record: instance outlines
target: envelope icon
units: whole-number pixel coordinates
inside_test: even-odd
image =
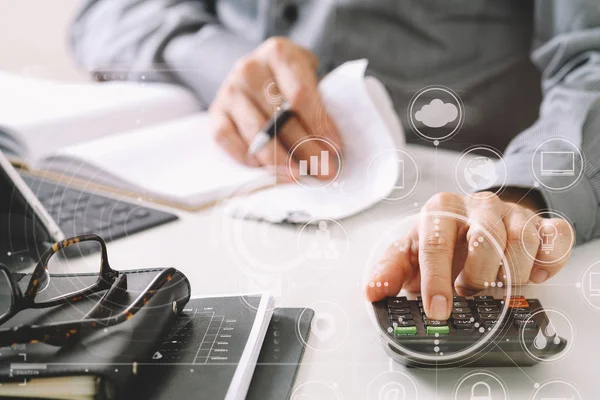
[[[281,275],[277,274],[254,274],[250,275],[247,275],[245,280],[246,284],[246,288],[249,293],[259,293],[270,292],[273,297],[282,297],[283,293],[283,280]]]

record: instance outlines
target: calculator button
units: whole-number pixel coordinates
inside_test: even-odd
[[[455,328],[460,329],[469,329],[474,328],[474,324],[472,320],[468,319],[466,320],[456,319],[453,321]]]
[[[390,315],[391,314],[408,314],[411,312],[409,308],[393,308],[389,310]]]
[[[508,307],[511,308],[523,308],[527,309],[529,306],[529,305],[526,301],[524,302],[509,302]]]
[[[408,306],[408,301],[406,297],[397,297],[393,298],[388,298],[387,303],[388,308],[392,309],[393,308],[403,308]]]
[[[489,300],[494,300],[493,296],[487,295],[480,295],[478,296],[474,296],[473,299],[477,301],[478,300],[484,300],[482,301]]]
[[[504,298],[505,302],[508,302],[508,307],[513,308],[529,308],[529,305],[527,301],[524,296],[511,296],[508,300],[505,296]]]
[[[487,313],[485,314],[480,314],[480,318],[483,320],[488,320],[497,319],[499,318],[499,314],[497,313]]]
[[[476,307],[490,307],[497,306],[497,304],[495,301],[489,300],[476,300],[475,303]]]
[[[394,327],[406,327],[415,326],[415,325],[414,321],[410,320],[404,320],[402,321],[394,321],[393,324]]]
[[[499,307],[495,306],[486,306],[482,307],[477,307],[478,314],[479,313],[499,313],[500,311]]]
[[[447,326],[427,326],[426,330],[428,335],[433,335],[437,333],[440,334],[445,334],[443,335],[449,334],[449,327]]]
[[[460,308],[454,308],[452,309],[452,313],[470,313],[472,312],[470,308],[467,308],[464,307]]]
[[[464,308],[469,307],[468,303],[465,301],[457,301],[453,302],[453,307],[458,308]]]
[[[394,315],[393,320],[400,321],[413,320],[413,316],[410,314],[402,314],[404,315],[395,316]]]
[[[451,317],[454,319],[464,319],[468,320],[472,318],[473,318],[473,314],[469,313],[452,313]]]
[[[537,324],[535,320],[531,319],[527,320],[515,320],[514,323],[516,327],[526,329],[537,329]]]
[[[530,318],[531,317],[531,313],[525,312],[519,312],[521,313],[517,313],[513,314],[514,318],[517,319],[521,320]]]
[[[428,318],[425,318],[424,322],[426,326],[445,326],[447,325],[447,321],[437,320],[432,320]]]
[[[466,298],[463,296],[453,296],[453,302],[466,302]]]
[[[482,322],[484,327],[487,328],[491,328],[495,325],[501,321],[497,319],[488,319],[486,320],[480,322]]]
[[[414,326],[408,326],[404,327],[398,326],[394,328],[394,335],[399,336],[416,335],[417,333],[417,328]]]

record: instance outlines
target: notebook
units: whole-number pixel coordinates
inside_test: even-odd
[[[45,175],[66,177],[71,182],[78,182],[189,210],[197,210],[234,195],[272,186],[276,181],[267,171],[238,164],[221,151],[212,138],[209,116],[204,112],[195,112],[187,93],[175,94],[174,88],[159,85],[158,89],[167,92],[159,101],[143,106],[145,116],[156,114],[140,123],[141,128],[120,130],[124,124],[116,124],[111,134],[95,126],[112,125],[113,113],[122,115],[122,110],[100,105],[96,114],[87,112],[87,118],[71,125],[68,117],[62,118],[62,139],[51,145],[48,133],[42,134],[43,129],[21,129],[18,124],[7,124],[20,138],[14,142],[24,142],[29,148],[27,160]],[[390,151],[383,158],[375,176],[364,171],[370,159],[384,151],[404,147],[404,133],[383,84],[374,77],[365,77],[368,60],[356,60],[338,67],[321,81],[319,88],[327,109],[340,131],[344,147],[339,185],[332,185],[324,190],[314,190],[295,183],[260,192],[258,197],[249,196],[242,201],[229,204],[228,209],[231,215],[262,219],[274,222],[288,221],[301,222],[319,218],[342,218],[356,213],[376,203],[390,193],[398,179],[398,154]],[[137,114],[130,111],[123,120],[134,119]],[[44,145],[30,143],[44,137]],[[65,144],[71,137],[77,137],[74,144]],[[154,90],[149,86],[135,90]],[[304,177],[305,182],[315,178]]]
[[[197,297],[189,300],[182,311],[166,331],[161,342],[148,354],[135,358],[135,366],[119,362],[102,367],[123,380],[119,390],[106,390],[106,378],[102,381],[96,376],[87,372],[94,367],[82,361],[69,367],[72,373],[63,376],[36,378],[34,374],[27,382],[1,383],[0,388],[0,397],[47,398],[76,400],[141,398],[150,399],[171,399],[175,393],[181,394],[176,398],[188,398],[192,396],[199,399],[219,399],[234,400],[246,398],[273,311],[273,298],[267,294],[255,294],[215,297]],[[23,369],[33,370],[42,368],[40,363],[22,362]],[[137,341],[144,337],[138,336]]]

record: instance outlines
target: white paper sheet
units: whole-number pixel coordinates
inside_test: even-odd
[[[182,117],[200,111],[201,107],[192,94],[180,86],[170,84],[129,82],[79,83],[64,83],[28,78],[0,71],[0,125],[14,132],[27,146],[25,158],[32,163],[63,147],[125,132],[134,129],[141,128]]]
[[[52,156],[46,159],[42,166],[52,170],[62,170],[88,180],[125,190],[132,190],[143,196],[191,208],[222,199],[227,196],[238,187],[259,181],[274,184],[274,179],[267,171],[257,168],[249,168],[237,163],[222,151],[215,142],[210,131],[209,114],[200,113],[189,117],[61,149]],[[57,161],[61,162],[60,167],[56,165]]]
[[[334,121],[342,137],[343,147],[342,171],[333,184],[323,188],[309,188],[296,184],[282,185],[242,197],[233,198],[227,206],[227,213],[236,217],[266,220],[272,222],[291,222],[304,223],[324,218],[341,219],[350,216],[370,207],[386,197],[393,189],[399,177],[398,152],[388,150],[404,147],[404,132],[387,94],[379,81],[364,79],[368,62],[364,60],[356,60],[342,65],[327,76],[320,84],[320,92],[323,97],[327,111]],[[376,158],[377,162],[375,169],[371,161]]]

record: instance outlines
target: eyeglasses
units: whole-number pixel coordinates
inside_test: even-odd
[[[105,291],[94,307],[80,320],[40,325],[18,325],[8,329],[0,329],[0,347],[19,343],[42,342],[56,346],[63,346],[69,341],[97,330],[121,323],[133,317],[142,306],[149,302],[153,295],[171,279],[176,271],[171,267],[160,272],[137,298],[116,315],[108,305],[118,303],[127,292],[127,276],[111,268],[108,262],[106,245],[103,239],[96,235],[83,235],[61,241],[53,245],[43,254],[32,274],[24,294],[7,266],[0,264],[0,326],[21,311],[28,309],[41,309],[69,303],[74,303],[95,294]],[[101,268],[97,278],[90,282],[90,277],[84,275],[61,280],[60,288],[53,284],[53,274],[64,271],[67,264],[72,271],[74,265],[87,268]]]

